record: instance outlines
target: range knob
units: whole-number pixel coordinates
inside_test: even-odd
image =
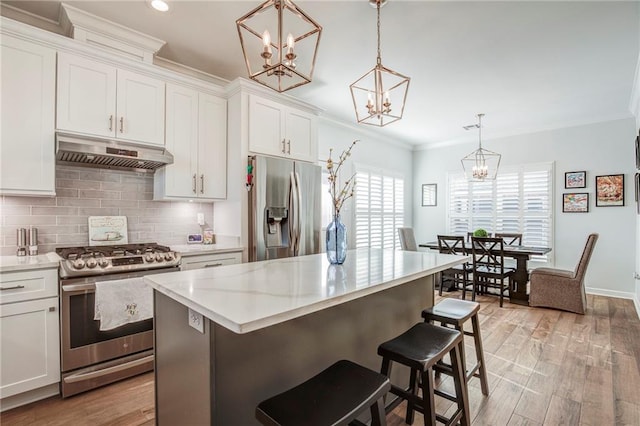
[[[96,259],[94,258],[88,258],[86,262],[86,266],[89,268],[94,268],[96,267],[98,263]]]
[[[81,269],[84,268],[85,264],[85,261],[82,259],[77,259],[72,262],[72,264],[73,268],[77,269]]]
[[[156,253],[155,255],[155,259],[158,263],[159,262],[163,261],[164,258],[162,253]]]
[[[109,265],[109,261],[105,258],[99,258],[98,261],[98,265],[102,268],[104,268],[108,266]]]
[[[164,255],[164,259],[167,261],[171,261],[174,260],[174,256],[173,253],[165,253]]]
[[[153,254],[151,253],[147,253],[144,258],[146,262],[154,262],[155,258]]]

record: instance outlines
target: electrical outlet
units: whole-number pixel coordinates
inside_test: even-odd
[[[198,331],[203,334],[204,334],[204,320],[203,315],[190,309],[188,309],[188,320],[189,326],[190,326]]]
[[[202,213],[197,213],[197,223],[201,226],[205,225],[204,214]]]

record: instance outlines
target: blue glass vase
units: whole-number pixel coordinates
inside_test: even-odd
[[[347,246],[347,235],[345,226],[340,219],[340,215],[334,215],[332,222],[326,227],[326,254],[328,259],[331,264],[343,264],[346,258]]]

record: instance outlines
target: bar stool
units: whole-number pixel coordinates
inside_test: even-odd
[[[301,384],[268,399],[258,405],[255,412],[257,420],[264,425],[275,426],[297,426],[301,425],[314,426],[345,425],[364,425],[355,419],[369,407],[371,412],[372,426],[386,426],[383,399],[391,387],[388,377],[347,360],[341,360]]]
[[[422,311],[422,316],[426,322],[431,323],[438,320],[442,325],[452,325],[456,330],[461,331],[464,335],[473,336],[477,362],[466,374],[467,383],[473,377],[478,377],[480,380],[482,392],[485,396],[489,394],[487,377],[481,336],[478,317],[478,313],[480,306],[478,303],[469,301],[448,298],[443,300],[431,308],[426,309]],[[452,376],[451,366],[440,362],[435,368],[435,372],[443,372]],[[473,332],[464,331],[464,323],[471,318]],[[462,359],[462,365],[466,367],[465,353],[463,348],[461,357]]]
[[[409,388],[403,389],[391,383],[391,393],[401,398],[387,406],[387,412],[391,411],[402,399],[407,400],[406,424],[413,424],[415,411],[421,412],[424,416],[426,425],[435,425],[436,420],[448,424],[455,424],[459,421],[464,426],[470,426],[467,386],[461,359],[463,334],[459,331],[426,323],[419,323],[395,338],[383,343],[378,348],[378,354],[383,357],[381,372],[389,378],[393,361],[411,368]],[[450,355],[456,396],[450,395],[435,389],[434,385],[433,368],[446,354]],[[450,419],[435,412],[435,398],[436,394],[457,403],[457,409]],[[418,382],[422,389],[422,399],[418,394]]]

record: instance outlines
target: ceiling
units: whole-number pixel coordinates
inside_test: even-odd
[[[390,0],[381,12],[382,64],[411,78],[404,118],[383,128],[365,127],[386,137],[421,147],[477,140],[477,130],[466,131],[461,127],[477,122],[476,114],[483,113],[483,139],[627,117],[638,60],[640,33],[640,2],[548,1],[414,1]],[[235,20],[260,4],[260,0],[226,1],[169,1],[171,10],[164,14],[151,9],[144,0],[130,1],[68,1],[72,6],[166,41],[158,56],[195,68],[228,80],[247,75],[236,27]],[[376,13],[366,0],[336,1],[315,1],[295,0],[296,4],[323,27],[313,83],[286,92],[323,109],[326,115],[355,124],[355,115],[348,86],[376,65]],[[60,1],[1,1],[53,21],[58,21]]]

